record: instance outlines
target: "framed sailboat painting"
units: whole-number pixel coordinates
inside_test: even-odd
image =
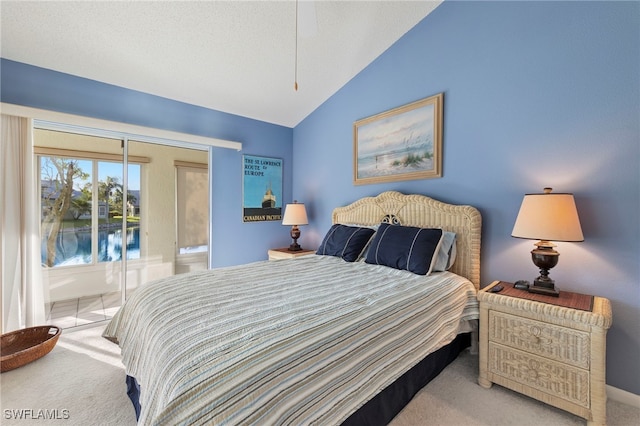
[[[442,177],[442,156],[443,94],[439,94],[359,120],[354,123],[354,170],[353,183],[356,185]]]
[[[249,155],[243,155],[243,222],[278,221],[282,220],[282,180],[283,174],[282,170],[283,164],[283,159]]]

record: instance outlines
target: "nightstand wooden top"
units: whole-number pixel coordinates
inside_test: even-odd
[[[310,254],[315,252],[315,250],[305,249],[304,249],[297,251],[292,251],[285,247],[286,248],[276,248],[268,250],[282,253],[297,255]]]
[[[488,288],[492,288],[496,285],[502,285],[503,289],[499,292],[501,295],[521,298],[549,304],[588,311],[592,311],[594,296],[590,295],[565,291],[561,291],[558,297],[534,293],[531,293],[525,290],[515,288],[513,283],[503,281],[499,281],[489,286]]]

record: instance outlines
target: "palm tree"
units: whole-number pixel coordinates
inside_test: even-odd
[[[122,194],[122,186],[119,182],[119,178],[115,177],[107,176],[105,180],[99,182],[99,190],[100,198],[106,203],[107,207],[107,223],[109,223],[109,218],[111,214],[111,210],[110,206],[116,206],[119,193]],[[121,195],[119,196],[121,200]]]
[[[119,182],[119,178],[115,177],[107,176],[105,180],[99,182],[99,193],[101,198],[106,204],[107,216],[106,218],[107,228],[109,228],[111,213],[110,205],[115,207],[117,194],[122,192],[122,186]],[[104,252],[107,260],[111,260],[109,257],[108,244],[109,246],[108,238],[104,238]]]

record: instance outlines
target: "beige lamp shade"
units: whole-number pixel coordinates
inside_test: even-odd
[[[292,204],[287,204],[285,210],[284,217],[283,215],[282,225],[304,225],[308,224],[307,213],[304,204],[299,203],[295,202]]]
[[[513,237],[538,240],[577,242],[584,241],[583,235],[573,195],[569,193],[551,193],[551,188],[545,188],[543,194],[525,194],[512,233]]]

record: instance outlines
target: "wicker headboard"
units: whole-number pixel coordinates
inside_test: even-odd
[[[375,197],[365,197],[349,205],[334,209],[331,223],[373,225],[383,222],[388,222],[408,226],[414,226],[426,228],[437,228],[456,233],[457,254],[455,262],[450,271],[469,279],[478,291],[480,284],[480,252],[481,230],[481,216],[478,210],[472,206],[447,204],[422,195],[407,195],[394,191],[387,191]]]

